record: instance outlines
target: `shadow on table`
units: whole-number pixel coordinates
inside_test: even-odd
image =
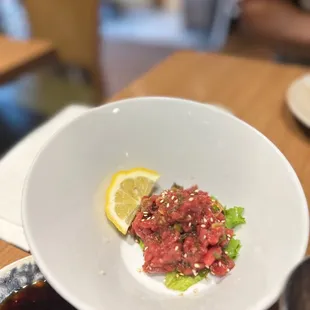
[[[299,128],[303,133],[303,134],[309,138],[310,138],[310,128],[308,128],[301,123],[296,119],[295,119],[297,123]]]
[[[0,158],[12,147],[30,132],[45,121],[46,118],[38,113],[27,108],[21,107],[15,104],[9,103],[1,103],[0,108]]]
[[[304,125],[297,119],[294,116],[289,110],[285,104],[283,104],[283,115],[285,120],[289,127],[290,126],[295,127],[296,130],[298,134],[302,135],[303,137],[310,138],[310,128],[309,128]]]
[[[270,308],[267,310],[280,310],[278,301],[276,304],[275,304]]]

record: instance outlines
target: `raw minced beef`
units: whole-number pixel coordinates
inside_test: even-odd
[[[141,207],[132,224],[130,232],[136,239],[141,239],[144,244],[144,261],[143,270],[147,273],[157,274],[175,271],[182,275],[197,275],[200,271],[208,269],[213,274],[219,276],[225,276],[234,266],[234,262],[225,252],[225,248],[234,234],[234,230],[226,228],[224,211],[222,207],[216,200],[212,199],[208,193],[200,190],[195,186],[188,189],[184,189],[178,186],[174,186],[169,190],[165,190],[161,194],[142,198]]]

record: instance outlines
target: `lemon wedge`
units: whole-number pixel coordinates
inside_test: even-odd
[[[127,171],[120,171],[114,174],[106,193],[106,199],[105,210],[107,217],[116,227],[119,231],[125,235],[135,216],[141,201],[142,197],[149,195],[151,193],[154,186],[160,175],[155,171],[144,168],[135,168]]]

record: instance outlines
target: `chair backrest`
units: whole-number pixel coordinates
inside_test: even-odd
[[[32,37],[48,39],[55,45],[61,61],[71,64],[76,64],[85,67],[98,61],[100,44],[99,27],[99,0],[24,0],[24,4],[26,9],[29,20]]]
[[[27,13],[32,37],[45,39],[51,41],[55,47],[60,61],[65,64],[79,67],[86,70],[90,76],[95,90],[95,95],[96,101],[104,99],[104,90],[101,63],[101,47],[100,24],[100,0],[24,0],[23,2]]]

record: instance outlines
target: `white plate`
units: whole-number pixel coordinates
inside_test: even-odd
[[[304,125],[310,129],[310,75],[305,75],[293,81],[287,91],[287,104],[290,110],[297,119]]]

